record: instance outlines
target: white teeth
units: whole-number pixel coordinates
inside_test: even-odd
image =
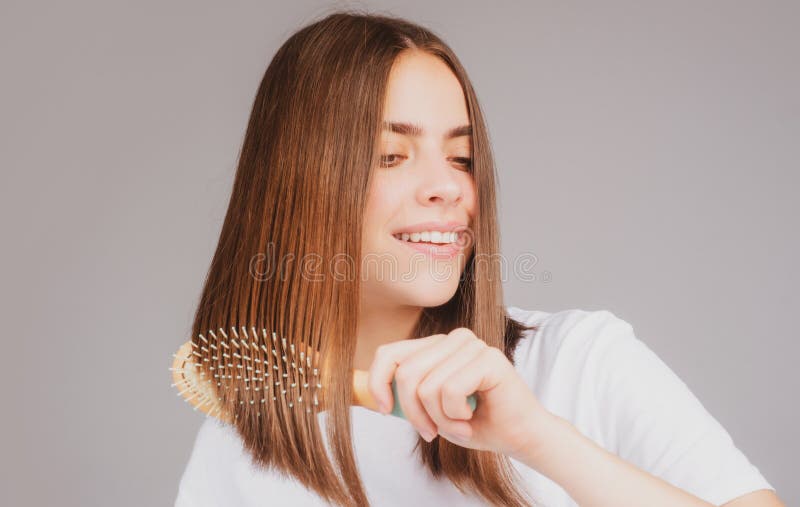
[[[458,238],[458,232],[426,231],[421,231],[423,232],[399,233],[394,235],[396,238],[404,241],[417,242],[427,242],[440,244],[455,243]]]

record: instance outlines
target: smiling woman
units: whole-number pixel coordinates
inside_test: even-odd
[[[265,500],[288,505],[496,505],[513,506],[704,505],[723,503],[756,491],[775,499],[772,488],[682,382],[633,333],[630,325],[609,312],[572,309],[552,314],[504,306],[498,262],[499,238],[495,196],[495,168],[483,116],[467,74],[450,48],[432,32],[399,18],[339,11],[296,32],[278,49],[258,89],[241,153],[229,206],[194,321],[192,334],[200,375],[227,381],[208,384],[231,414],[231,425],[209,418],[201,429],[179,487],[177,506],[258,505]],[[212,351],[202,334],[207,330],[241,326],[268,329],[285,338],[284,348],[319,351],[321,387],[326,388],[325,406],[305,403],[299,394],[309,373],[295,366],[276,380],[258,369],[269,356],[265,344],[251,343],[255,351]],[[358,276],[309,278],[293,265],[283,277],[252,277],[251,260],[266,251],[274,258],[317,256],[325,263],[341,257],[354,261]],[[352,406],[354,369],[368,371],[369,390],[384,414],[399,404],[407,419],[383,418],[379,412]],[[237,371],[231,355],[256,367]],[[478,401],[474,412],[465,399],[474,392]]]

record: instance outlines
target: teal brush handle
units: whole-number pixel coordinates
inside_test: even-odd
[[[398,396],[396,382],[393,378],[391,386],[393,395],[394,405],[390,413],[390,414],[401,418],[406,419],[401,407]],[[476,408],[477,404],[476,396],[473,394],[467,397],[467,401],[471,408],[472,408],[473,413]]]

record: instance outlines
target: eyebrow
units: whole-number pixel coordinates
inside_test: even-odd
[[[415,137],[423,136],[424,130],[420,125],[411,123],[384,121],[381,128],[385,131],[389,131],[403,135]],[[443,139],[449,139],[459,137],[472,135],[472,125],[462,125],[450,129],[444,134]]]

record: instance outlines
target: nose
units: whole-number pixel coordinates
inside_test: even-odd
[[[457,170],[450,166],[448,161],[423,164],[423,178],[418,187],[417,196],[418,201],[423,205],[427,206],[434,205],[454,205],[459,203],[463,197],[463,190],[462,185],[457,176]]]

